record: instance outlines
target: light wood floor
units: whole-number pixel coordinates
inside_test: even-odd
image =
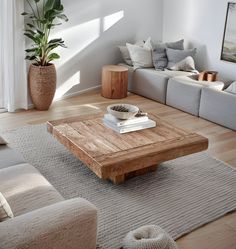
[[[180,127],[182,127],[198,133],[208,138],[210,142],[208,152],[213,156],[228,163],[234,167],[236,167],[236,133],[230,130],[202,119],[185,113],[175,109],[136,95],[130,94],[123,102],[132,103],[138,105],[143,111],[152,112]],[[47,120],[51,120],[80,115],[97,113],[105,110],[107,105],[119,101],[106,99],[100,96],[99,92],[95,91],[68,99],[62,100],[54,103],[49,111],[45,112],[41,112],[34,110],[24,111],[12,114],[8,113],[0,114],[0,131],[20,127],[29,124],[37,124],[46,122]],[[236,213],[232,213],[211,223],[204,226],[181,238],[177,242],[180,249],[236,249]]]

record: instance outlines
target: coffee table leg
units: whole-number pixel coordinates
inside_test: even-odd
[[[137,176],[143,175],[149,172],[153,172],[157,170],[158,165],[157,164],[155,165],[138,170],[127,173],[123,175],[120,175],[112,177],[109,179],[115,184],[120,184],[124,182],[124,181]]]
[[[112,177],[109,179],[115,184],[120,184],[124,182],[125,180],[125,175],[120,175]]]

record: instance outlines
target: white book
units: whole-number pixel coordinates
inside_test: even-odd
[[[146,121],[150,120],[149,119],[148,116],[144,116],[131,118],[127,120],[122,120],[117,118],[110,114],[105,114],[104,117],[105,120],[109,122],[110,122],[118,127],[129,125],[140,123]]]
[[[145,121],[137,124],[128,125],[124,127],[118,127],[112,123],[104,119],[103,120],[104,125],[119,133],[126,133],[141,130],[156,127],[156,122],[152,120]]]

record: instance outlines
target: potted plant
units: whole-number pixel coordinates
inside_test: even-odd
[[[33,42],[30,48],[25,50],[27,54],[26,59],[32,61],[29,69],[29,73],[28,77],[29,81],[29,89],[32,101],[36,109],[41,110],[48,110],[52,102],[56,88],[56,70],[52,61],[61,58],[57,53],[53,52],[57,47],[66,47],[63,40],[61,38],[49,40],[50,33],[52,29],[61,24],[60,20],[68,21],[68,18],[63,14],[64,8],[60,0],[26,0],[29,6],[30,12],[31,13],[25,12],[21,14],[27,17],[26,27],[24,35],[30,39]]]

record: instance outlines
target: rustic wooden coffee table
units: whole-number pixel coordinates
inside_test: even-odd
[[[128,178],[156,170],[159,163],[208,149],[208,139],[200,135],[178,128],[159,118],[155,115],[148,115],[157,122],[157,127],[140,131],[123,134],[119,134],[104,126],[102,120],[102,115],[95,115],[91,116],[82,116],[47,122],[48,131],[60,142],[85,164],[99,177],[103,179],[109,179],[117,184],[123,182]]]

